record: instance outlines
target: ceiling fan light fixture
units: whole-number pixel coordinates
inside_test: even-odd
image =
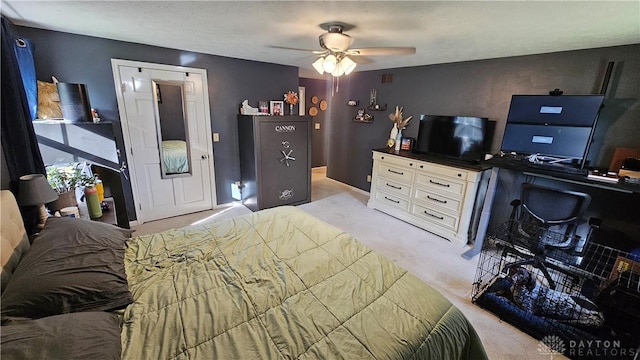
[[[339,52],[347,50],[353,43],[353,39],[349,35],[338,32],[331,32],[320,35],[319,40],[321,47],[335,52]]]
[[[324,71],[328,73],[333,73],[333,72],[336,68],[337,64],[337,60],[335,56],[333,54],[329,54],[331,55],[327,55],[324,59],[323,66]]]
[[[344,69],[342,65],[342,62],[338,62],[340,63],[337,63],[335,68],[333,72],[332,71],[332,76],[337,77],[344,75]]]
[[[351,73],[355,69],[356,65],[356,63],[351,59],[347,56],[346,56],[339,62],[340,67],[344,70],[344,75],[347,75]]]
[[[323,68],[324,59],[325,58],[321,57],[316,60],[316,61],[312,63],[313,68],[321,75],[324,74],[324,66]]]

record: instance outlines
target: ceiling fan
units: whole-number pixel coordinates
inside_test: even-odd
[[[415,54],[417,48],[413,47],[385,47],[359,48],[349,49],[353,42],[353,38],[344,32],[354,28],[355,26],[337,22],[320,24],[321,28],[327,31],[319,36],[319,44],[325,50],[318,52],[321,54],[329,52],[338,53],[343,53],[350,56],[364,56],[399,55],[408,55]]]
[[[355,68],[357,62],[350,58],[361,59],[361,63],[367,59],[358,57],[373,56],[406,55],[416,54],[416,47],[380,47],[358,48],[350,48],[353,42],[353,38],[344,32],[354,28],[356,26],[338,22],[323,23],[319,26],[327,32],[319,35],[319,44],[322,50],[309,50],[313,53],[320,56],[312,65],[320,74],[327,73],[337,77],[351,73]],[[310,51],[303,49],[298,49],[286,48],[289,49]]]

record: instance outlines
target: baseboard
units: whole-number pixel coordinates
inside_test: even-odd
[[[342,185],[350,188],[350,191],[357,192],[364,195],[369,196],[370,196],[370,192],[355,187],[349,184],[333,179],[329,177],[326,177],[326,179],[340,184]]]

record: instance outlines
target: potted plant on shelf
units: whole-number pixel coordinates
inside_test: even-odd
[[[58,199],[47,206],[52,213],[58,211],[62,208],[76,206],[78,205],[77,201],[76,188],[87,186],[95,183],[95,177],[84,173],[81,168],[81,164],[70,164],[67,166],[51,166],[47,168],[47,180],[52,187],[58,194]]]

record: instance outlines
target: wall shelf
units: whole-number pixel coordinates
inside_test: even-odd
[[[368,110],[377,111],[386,111],[387,109],[387,104],[382,105],[378,104],[372,104],[367,107]]]

